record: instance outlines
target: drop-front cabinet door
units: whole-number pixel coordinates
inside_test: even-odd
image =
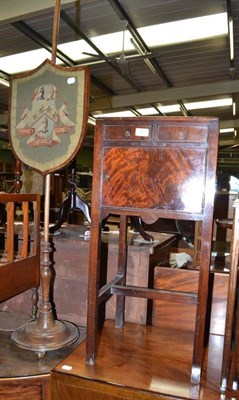
[[[151,147],[108,147],[104,149],[102,200],[102,206],[108,206],[138,208],[176,210],[185,212],[196,213],[201,213],[203,206],[203,190],[205,175],[206,150],[203,148],[177,148],[167,146],[155,148]]]

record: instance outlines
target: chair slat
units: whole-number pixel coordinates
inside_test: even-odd
[[[12,262],[14,259],[14,220],[15,206],[14,202],[8,202],[6,207],[7,213],[7,230],[6,245],[5,247],[7,255],[7,260],[8,262]]]
[[[29,229],[29,202],[24,201],[22,204],[23,218],[23,236],[21,252],[21,256],[23,257],[27,257],[28,255],[28,247]]]

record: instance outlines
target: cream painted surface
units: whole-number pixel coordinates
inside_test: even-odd
[[[55,0],[20,0],[22,1],[16,0],[0,0],[0,23],[12,22],[16,20],[20,21],[19,20],[24,17],[24,19],[31,17],[35,15],[43,14],[53,9],[55,5]],[[74,4],[80,3],[82,5],[85,3],[90,3],[95,0],[61,0],[61,8],[69,7],[74,6]]]

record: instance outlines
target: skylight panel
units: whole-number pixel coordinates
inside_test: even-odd
[[[228,34],[227,13],[221,13],[219,14],[215,14],[208,16],[199,17],[161,24],[145,27],[138,29],[139,33],[149,47],[160,46],[199,40],[217,36]]]
[[[112,33],[96,37],[92,37],[91,40],[104,54],[109,54],[118,53],[122,51],[122,46],[123,36],[122,32],[114,32],[116,33]],[[132,44],[130,40],[131,36],[129,32],[125,31],[124,51],[134,50],[134,46]]]
[[[212,15],[178,21],[139,28],[138,31],[148,46],[151,47],[169,45],[185,42],[198,40],[228,34],[227,13],[221,13]],[[0,58],[0,70],[4,71],[9,74],[35,69],[38,66],[47,58],[51,58],[51,53],[44,49],[40,49]],[[104,54],[109,55],[115,53],[120,53],[122,49],[123,31],[117,32],[90,38],[92,41]],[[58,45],[58,48],[74,61],[88,59],[89,61],[89,56],[82,54],[84,52],[95,53],[91,46],[87,44],[83,39]],[[132,38],[129,32],[126,29],[125,34],[124,48],[125,52],[136,50],[130,40]],[[59,60],[56,60],[58,64],[63,63]]]
[[[160,112],[164,114],[178,112],[180,111],[180,106],[177,104],[172,105],[160,106],[158,107],[160,111]]]
[[[178,21],[139,28],[138,31],[146,43],[150,47],[159,47],[165,45],[170,45],[184,42],[193,41],[228,34],[227,13],[221,13],[212,15]],[[107,55],[115,53],[120,53],[122,50],[122,39],[123,41],[122,31],[121,31],[90,38],[92,42],[98,47],[100,51]],[[89,52],[94,54],[98,54],[83,40],[76,41],[58,46],[64,53],[74,60],[80,60],[88,57],[82,52]],[[125,33],[124,52],[135,50],[131,40],[131,34],[126,29]]]
[[[155,108],[151,107],[147,107],[149,108],[137,108],[137,111],[141,113],[140,114],[144,116],[151,115],[157,115],[158,113],[158,112]]]
[[[213,108],[221,107],[232,106],[233,100],[232,102],[232,98],[222,98],[224,99],[220,99],[205,101],[196,102],[188,103],[184,103],[184,107],[185,106],[187,110],[195,110]],[[165,114],[171,113],[178,112],[180,111],[180,107],[177,103],[172,105],[168,105],[164,106],[158,105],[159,111]]]
[[[224,128],[220,129],[220,133],[232,133],[233,132],[234,134],[234,128],[233,127],[231,128]]]
[[[114,112],[102,114],[94,114],[92,115],[96,118],[107,117],[132,117],[136,115],[133,112],[129,111],[116,111]]]
[[[45,49],[34,50],[29,52],[25,52],[12,55],[0,58],[0,70],[4,71],[9,74],[13,74],[22,72],[35,69],[47,59],[51,59],[51,53]],[[62,62],[58,59],[57,59],[57,65]]]
[[[85,40],[79,40],[75,41],[57,45],[59,50],[60,50],[66,55],[73,60],[82,60],[90,57],[87,55],[83,54],[83,52],[87,52],[98,55],[97,54],[93,48],[89,45],[87,43]]]
[[[221,99],[205,101],[189,103],[185,103],[185,106],[188,110],[201,109],[211,108],[218,107],[232,106],[233,103],[232,98],[223,98],[225,99]]]

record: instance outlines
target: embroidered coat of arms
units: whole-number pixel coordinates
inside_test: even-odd
[[[16,156],[20,161],[44,174],[51,172],[64,166],[74,157],[79,150],[83,140],[87,124],[89,99],[89,71],[87,67],[59,67],[47,59],[43,64],[36,69],[30,72],[16,75],[12,77],[10,88],[10,104],[11,108],[10,113],[10,137],[12,148]]]

